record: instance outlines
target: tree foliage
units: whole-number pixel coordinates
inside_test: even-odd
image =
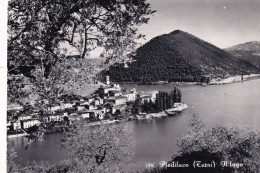
[[[169,173],[173,172],[180,173],[186,172],[199,173],[220,173],[218,172],[227,173],[238,173],[260,172],[260,133],[249,129],[245,130],[242,130],[235,127],[229,129],[225,127],[221,126],[216,126],[210,129],[206,128],[204,124],[200,119],[198,115],[194,114],[192,118],[189,119],[189,132],[177,140],[177,144],[180,148],[179,153],[173,155],[171,160],[151,170],[146,170],[146,172],[155,173]],[[215,167],[193,167],[194,161],[201,161],[201,163],[206,163],[210,164],[213,160],[216,163]],[[189,164],[189,167],[167,167],[164,165],[168,164],[175,163],[182,164]],[[242,164],[242,167],[228,166],[223,166],[223,161]]]
[[[104,124],[100,126],[96,127],[90,127],[85,124],[81,122],[79,122],[67,132],[63,141],[63,148],[68,152],[70,167],[70,172],[117,172],[123,169],[125,165],[130,165],[130,162],[134,153],[133,148],[134,144],[133,142],[131,130],[128,124],[124,123],[109,125]]]
[[[104,64],[108,60],[122,61],[127,57],[131,56],[137,44],[136,40],[145,36],[138,34],[138,26],[147,23],[150,16],[155,12],[150,9],[150,4],[143,0],[110,0],[106,1],[98,0],[81,0],[77,1],[73,0],[64,1],[60,0],[12,0],[8,2],[8,97],[9,101],[19,103],[23,105],[28,102],[22,97],[30,97],[35,100],[40,108],[44,107],[45,103],[52,103],[62,94],[74,94],[76,90],[80,90],[85,83],[92,82],[97,72],[95,64],[91,63],[85,59],[91,51],[98,47],[102,47],[103,52],[100,56],[105,60],[100,64]],[[30,79],[27,90],[22,86],[24,82],[17,82],[17,80],[12,80],[12,74],[22,74]],[[75,50],[77,56],[69,56],[69,50]]]
[[[244,173],[251,172],[259,172],[260,166],[260,133],[256,131],[249,130],[247,131],[241,130],[236,127],[228,129],[222,126],[217,126],[210,129],[206,129],[204,125],[196,114],[194,117],[188,121],[191,128],[188,134],[178,139],[177,143],[180,148],[180,155],[186,155],[186,157],[190,157],[192,153],[208,153],[208,155],[213,154],[218,154],[220,158],[219,161],[231,161],[234,163],[242,163],[244,166],[237,169],[233,168],[233,171],[244,172]]]
[[[130,53],[136,45],[136,39],[144,36],[137,34],[137,26],[148,22],[148,16],[153,13],[148,3],[144,0],[109,0],[105,1],[99,0],[81,0],[77,1],[73,0],[64,1],[60,0],[11,0],[8,4],[8,64],[9,72],[16,71],[29,71],[38,66],[44,69],[44,75],[47,77],[51,68],[56,64],[58,60],[63,58],[68,49],[61,46],[61,44],[68,44],[70,48],[74,48],[81,58],[85,58],[88,52],[99,46],[104,48],[103,56],[107,58],[122,57]]]
[[[18,171],[17,170],[17,165],[16,165],[14,160],[17,156],[16,151],[15,153],[14,148],[9,145],[7,147],[7,172],[9,173]]]
[[[134,114],[139,114],[140,112],[153,113],[157,113],[174,107],[174,103],[178,103],[181,102],[182,95],[180,89],[176,87],[174,87],[174,88],[170,93],[166,92],[159,91],[159,92],[156,96],[155,102],[154,103],[151,99],[150,101],[144,100],[144,102],[142,102],[142,98],[138,95],[136,100],[135,101],[135,102],[131,111]]]

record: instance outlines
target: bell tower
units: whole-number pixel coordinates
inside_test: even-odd
[[[109,76],[106,76],[106,85],[110,85],[110,80]]]

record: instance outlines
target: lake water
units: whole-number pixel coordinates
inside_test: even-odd
[[[134,137],[136,144],[136,155],[133,161],[138,169],[144,168],[146,163],[158,163],[163,160],[166,161],[175,153],[177,153],[178,149],[176,145],[176,139],[184,134],[188,131],[187,119],[197,112],[208,128],[217,125],[221,125],[227,127],[237,126],[243,129],[249,127],[255,130],[260,130],[260,79],[240,83],[236,83],[223,85],[205,86],[180,86],[182,93],[182,100],[189,105],[189,108],[178,115],[174,117],[163,118],[149,121],[133,121],[129,122],[133,129]],[[36,162],[47,161],[51,163],[56,163],[62,160],[66,157],[66,153],[60,149],[62,133],[55,133],[57,134],[46,135],[44,143],[35,142],[25,151],[25,145],[28,140],[24,137],[8,139],[8,143],[14,147],[18,155],[16,161],[20,166],[31,165],[34,161]],[[122,87],[131,88],[135,87],[139,91],[158,90],[169,91],[174,87],[171,85],[151,85],[147,86],[137,85],[126,85]]]

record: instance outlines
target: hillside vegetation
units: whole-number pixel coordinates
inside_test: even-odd
[[[99,77],[104,81],[104,76],[109,75],[112,81],[119,82],[133,82],[146,83],[162,81],[177,82],[175,81],[190,82],[198,82],[202,81],[207,77],[220,77],[222,78],[226,76],[244,74],[257,73],[259,69],[244,59],[233,56],[219,48],[200,39],[188,33],[178,30],[177,30],[170,33],[155,37],[147,43],[142,46],[138,49],[135,57],[133,57],[134,62],[126,64],[114,64],[107,70],[101,72]]]
[[[257,67],[260,68],[260,42],[258,41],[251,41],[253,42],[249,42],[242,44],[237,45],[227,48],[226,51],[227,51],[231,54],[235,56],[248,61]]]

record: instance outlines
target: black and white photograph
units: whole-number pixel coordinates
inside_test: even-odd
[[[6,156],[2,158],[4,166],[0,172],[17,173],[256,173],[260,172],[260,0],[6,0],[5,15],[2,25],[7,25],[1,31],[1,49],[3,62],[0,63],[1,83],[6,85],[1,90],[2,141],[1,146]]]

